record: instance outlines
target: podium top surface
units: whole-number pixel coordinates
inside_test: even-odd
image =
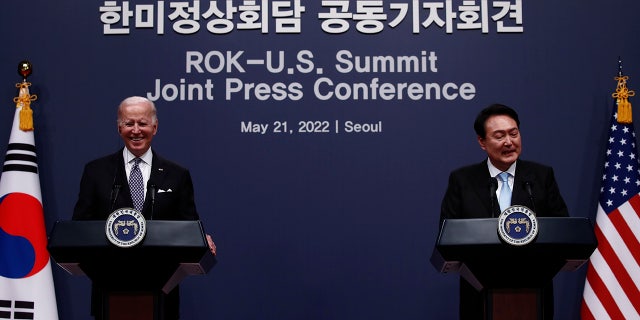
[[[180,221],[158,220],[150,220],[146,222],[147,226],[147,231],[145,237],[140,245],[144,247],[178,247],[182,248],[195,247],[206,247],[203,230],[200,221]],[[101,220],[93,220],[89,221],[58,221],[55,225],[50,235],[49,244],[49,248],[66,248],[70,247],[79,248],[112,246],[106,237],[105,228],[105,221]]]
[[[438,246],[462,245],[484,245],[503,244],[497,232],[498,224],[498,218],[485,218],[481,219],[444,219],[437,243]],[[588,218],[576,217],[539,217],[538,220],[539,231],[534,243],[539,245],[546,244],[572,244],[576,245],[583,244],[587,245],[595,243],[595,236],[593,232],[593,226]]]

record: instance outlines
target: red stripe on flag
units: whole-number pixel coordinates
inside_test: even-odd
[[[637,216],[640,216],[638,213],[640,208],[640,195],[635,195],[628,200],[631,205],[636,213]]]
[[[595,227],[594,231],[598,240],[598,249],[606,262],[611,269],[618,283],[621,287],[627,297],[631,302],[638,313],[640,313],[640,292],[634,283],[627,270],[617,255],[616,255],[612,246],[599,227]],[[614,216],[619,216],[620,212],[616,209],[609,214],[609,218],[618,219]],[[614,227],[618,227],[614,222]]]
[[[615,221],[610,216],[610,218],[618,230],[634,258],[637,264],[640,265],[640,250],[633,250],[640,248],[640,243],[632,230],[624,219],[622,215],[617,216]],[[640,210],[640,195],[635,195],[628,201],[637,217]]]
[[[581,316],[581,320],[595,320],[595,318],[586,304],[584,300],[583,299],[581,306],[581,310],[580,312]]]
[[[623,314],[613,299],[610,292],[592,265],[590,265],[587,274],[587,278],[589,283],[598,299],[612,319],[625,319]]]

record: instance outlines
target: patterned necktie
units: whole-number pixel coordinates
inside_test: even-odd
[[[131,191],[131,195],[135,210],[142,211],[144,200],[144,190],[143,179],[141,171],[139,165],[142,160],[139,158],[134,158],[134,164],[131,170],[129,180],[129,186]]]
[[[499,195],[499,199],[500,210],[503,211],[508,207],[510,206],[511,202],[511,197],[512,193],[508,183],[508,178],[510,174],[506,172],[502,172],[498,175],[502,183],[502,187]]]

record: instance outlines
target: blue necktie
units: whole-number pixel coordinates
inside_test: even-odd
[[[508,178],[510,174],[506,172],[501,172],[498,176],[502,182],[502,185],[498,200],[500,206],[500,210],[503,211],[508,207],[510,206],[511,202],[511,193],[512,193],[508,183]]]
[[[141,171],[139,165],[142,160],[139,158],[135,158],[133,167],[132,167],[129,179],[129,186],[131,191],[131,195],[135,210],[142,211],[144,200],[144,190],[143,179]]]

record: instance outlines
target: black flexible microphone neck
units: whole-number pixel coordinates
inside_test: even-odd
[[[114,184],[112,188],[110,197],[111,199],[111,206],[110,211],[113,211],[115,206],[116,201],[121,187],[119,184]]]
[[[151,220],[153,219],[154,211],[154,207],[156,191],[156,188],[155,184],[150,184],[151,199],[151,203],[150,214],[149,220]]]
[[[116,166],[114,169],[113,177],[111,195],[110,193],[110,198],[111,206],[109,214],[114,211],[117,200],[121,186],[121,185],[115,182],[118,181],[118,176],[120,172],[120,166]]]
[[[491,200],[491,217],[495,217],[495,210],[496,196],[496,192],[498,187],[498,183],[496,179],[497,178],[490,178],[489,181],[489,196]]]
[[[525,189],[529,197],[531,203],[532,209],[534,213],[536,212],[535,203],[532,190],[532,183],[529,181],[525,181],[524,184]]]

